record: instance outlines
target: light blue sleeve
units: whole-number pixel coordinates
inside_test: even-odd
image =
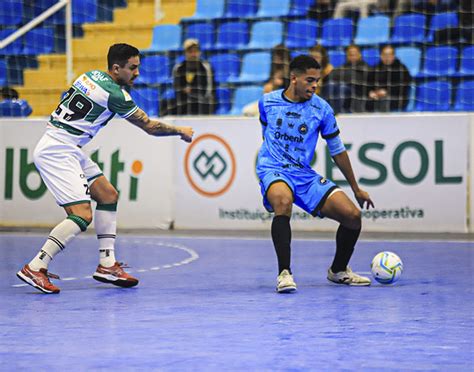
[[[264,136],[266,128],[267,128],[267,119],[265,111],[264,102],[264,97],[262,96],[259,101],[258,103],[259,113],[259,119],[262,126],[262,136]]]
[[[326,140],[329,152],[331,156],[334,156],[341,153],[345,151],[346,149],[339,135],[340,132],[335,117],[334,113],[331,107],[327,104],[323,121],[322,129],[321,133],[322,137]]]

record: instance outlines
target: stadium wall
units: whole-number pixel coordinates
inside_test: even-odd
[[[261,130],[257,119],[225,117],[199,118],[168,118],[177,125],[191,125],[195,127],[195,139],[190,146],[175,138],[153,138],[122,120],[112,120],[85,149],[103,167],[104,173],[120,191],[119,216],[119,228],[168,228],[173,224],[176,229],[268,229],[271,217],[262,206],[258,182],[254,168],[256,156],[261,142]],[[363,213],[365,231],[460,232],[474,231],[474,188],[472,174],[474,159],[474,115],[461,113],[420,114],[380,115],[342,115],[338,118],[343,139],[350,154],[355,172],[361,186],[370,193],[376,205],[376,209]],[[45,188],[32,163],[32,155],[36,143],[44,131],[45,120],[0,119],[0,168],[1,180],[0,226],[52,226],[64,215]],[[324,141],[320,141],[314,166],[319,172],[339,183],[348,194],[352,195],[327,153]],[[333,221],[316,219],[295,207],[292,225],[297,230],[333,230],[337,227]],[[298,138],[287,138],[282,132],[282,141],[298,141]]]

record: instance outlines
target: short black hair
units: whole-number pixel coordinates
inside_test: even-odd
[[[307,55],[299,55],[293,59],[290,64],[289,69],[290,67],[290,72],[297,73],[304,73],[309,69],[321,69],[321,67],[319,63],[311,56]]]
[[[120,67],[124,67],[130,57],[138,56],[140,54],[139,50],[135,47],[128,44],[122,43],[112,45],[109,49],[107,57],[108,67],[109,71],[114,64],[118,64]]]

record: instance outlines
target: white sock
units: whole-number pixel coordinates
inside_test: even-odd
[[[105,267],[110,267],[114,265],[116,261],[114,249],[116,234],[116,223],[117,213],[116,211],[100,210],[96,209],[94,218],[97,237],[99,241],[99,264]]]
[[[65,219],[54,228],[38,254],[33,259],[29,264],[30,268],[35,271],[38,271],[42,268],[47,269],[49,264],[55,255],[64,250],[67,244],[77,235],[82,231],[78,224],[70,219]]]

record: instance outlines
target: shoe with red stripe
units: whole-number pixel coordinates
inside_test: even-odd
[[[44,293],[49,294],[57,294],[61,290],[50,282],[49,278],[60,279],[57,275],[50,273],[45,269],[40,269],[39,271],[35,271],[30,268],[27,263],[17,274],[18,278],[37,289]]]
[[[111,284],[122,287],[131,287],[135,286],[140,282],[135,278],[126,272],[122,269],[129,267],[122,263],[116,262],[113,266],[109,267],[105,267],[99,264],[96,271],[93,275],[93,278],[98,281]]]

